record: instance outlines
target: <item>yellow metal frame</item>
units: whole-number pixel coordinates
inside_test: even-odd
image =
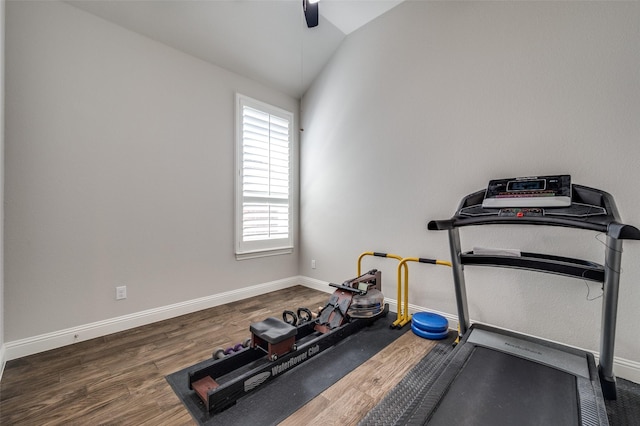
[[[397,319],[391,325],[392,328],[396,327],[400,323],[401,323],[406,315],[408,315],[408,312],[405,313],[401,312],[402,308],[400,301],[402,296],[401,288],[400,271],[400,265],[398,269],[397,294],[398,296]],[[357,266],[357,276],[361,276],[361,262],[363,257],[368,256],[384,257],[391,258],[401,261],[404,259],[401,256],[393,254],[374,252],[364,252],[359,256]],[[405,277],[409,278],[408,277],[408,272],[406,264],[404,265],[405,271]]]
[[[451,262],[442,260],[411,257],[401,259],[397,269],[398,289],[398,319],[392,325],[392,327],[400,328],[409,323],[412,317],[409,313],[408,292],[409,291],[408,270],[407,262],[412,262],[427,263],[451,267],[452,266]],[[402,309],[400,306],[401,300],[401,271],[404,266],[404,296]],[[400,317],[401,310],[404,314]]]

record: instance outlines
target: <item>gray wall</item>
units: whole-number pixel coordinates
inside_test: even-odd
[[[405,256],[450,258],[446,233],[426,231],[426,220],[449,218],[463,196],[485,187],[490,178],[570,173],[574,182],[610,191],[616,199],[623,220],[640,227],[640,199],[638,192],[640,149],[640,30],[640,4],[635,2],[422,2],[408,1],[349,36],[303,99],[301,154],[301,275],[332,282],[354,275],[359,252],[380,250]],[[599,351],[600,299],[589,301],[601,293],[598,285],[568,278],[515,270],[467,267],[465,271],[472,319]],[[604,236],[567,229],[520,228],[491,226],[461,230],[463,249],[471,250],[474,246],[510,248],[575,257],[604,263]],[[640,363],[640,344],[635,327],[640,321],[640,242],[627,242],[623,259],[616,355]],[[444,267],[410,264],[410,303],[450,314],[456,314],[450,269]],[[362,268],[377,267],[382,270],[385,296],[396,297],[395,261],[365,257]],[[317,269],[311,269],[311,259],[317,261]]]
[[[240,261],[234,258],[234,97],[236,91],[296,113],[300,101],[114,25],[61,2],[47,2],[11,2],[7,3],[6,72],[6,230],[5,338],[8,342],[298,275],[298,254]],[[115,301],[115,286],[127,285],[128,299]]]

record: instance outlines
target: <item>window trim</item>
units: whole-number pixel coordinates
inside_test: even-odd
[[[294,131],[295,114],[291,112],[257,100],[236,92],[235,113],[235,217],[235,254],[237,260],[241,260],[267,256],[289,254],[293,253],[295,237],[295,221],[296,215],[295,196],[297,184],[296,161],[297,156],[296,143],[296,135]],[[269,114],[288,120],[289,126],[289,192],[288,199],[289,213],[288,224],[289,230],[287,238],[252,241],[243,241],[243,138],[243,106],[256,109]]]

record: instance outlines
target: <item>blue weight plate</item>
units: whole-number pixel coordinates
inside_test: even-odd
[[[412,325],[421,330],[432,333],[439,333],[448,330],[448,320],[444,317],[440,315],[434,313],[426,312],[417,312],[412,317]]]
[[[436,332],[436,333],[424,331],[415,327],[416,326],[412,325],[411,328],[414,333],[415,334],[420,337],[432,340],[440,340],[446,338],[448,335],[448,330],[447,330],[440,332]]]

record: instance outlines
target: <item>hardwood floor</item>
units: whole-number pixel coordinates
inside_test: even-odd
[[[249,337],[248,324],[273,316],[280,316],[283,310],[305,306],[314,310],[327,302],[329,294],[298,286],[187,315],[8,362],[0,386],[0,425],[191,425],[195,423],[164,378],[169,374],[209,358],[214,348],[231,346]],[[409,332],[318,396],[284,421],[282,425],[317,424],[355,425],[433,346],[433,342],[421,339]]]

